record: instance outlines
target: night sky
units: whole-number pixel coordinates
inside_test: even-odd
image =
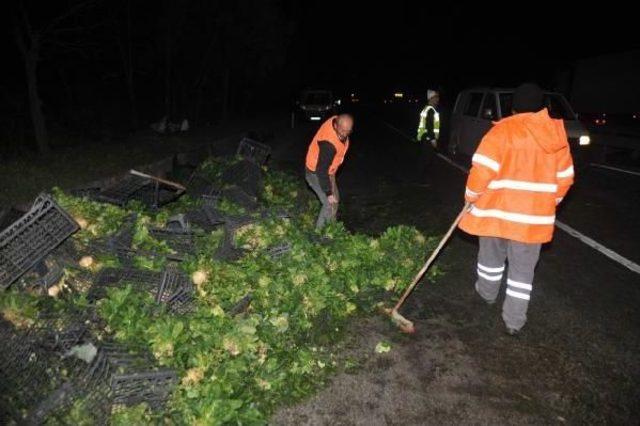
[[[521,2],[514,7],[487,7],[485,1],[463,6],[449,3],[437,6],[438,2],[417,2],[397,1],[392,3],[380,3],[372,7],[357,3],[345,6],[339,2],[306,2],[300,12],[300,38],[295,43],[309,76],[315,71],[329,80],[336,79],[348,84],[354,81],[364,82],[370,89],[405,87],[423,90],[425,84],[456,85],[480,84],[497,85],[514,85],[526,78],[549,83],[557,68],[569,65],[577,59],[624,50],[640,46],[635,19],[618,9],[594,8],[563,10],[550,6],[541,6],[539,2],[526,4]],[[348,46],[332,62],[326,56],[318,53],[343,42]]]
[[[519,3],[509,7],[478,2],[468,5],[428,2],[257,1],[222,2],[210,1],[138,1],[116,0],[39,2],[24,0],[24,9],[34,32],[53,25],[53,30],[45,33],[38,63],[38,83],[46,118],[64,127],[75,127],[78,121],[121,122],[117,115],[136,110],[136,126],[165,115],[188,116],[195,122],[209,122],[211,117],[228,117],[255,114],[269,106],[287,107],[301,87],[328,87],[339,93],[358,92],[363,99],[377,100],[397,90],[423,95],[428,88],[441,88],[447,103],[457,91],[471,85],[513,86],[527,79],[553,89],[558,72],[569,69],[579,59],[640,48],[635,14],[618,6],[580,5],[561,11],[557,3]],[[24,59],[15,43],[14,27],[25,28],[19,1],[6,8],[2,46],[4,56],[0,96],[4,100],[0,116],[25,116],[27,109]]]

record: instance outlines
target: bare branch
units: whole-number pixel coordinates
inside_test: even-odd
[[[25,30],[29,35],[33,34],[32,27],[31,27],[27,12],[23,0],[19,0],[19,5],[23,22],[25,29]]]
[[[87,0],[73,6],[64,13],[51,20],[47,26],[41,31],[43,34],[47,33],[51,31],[58,25],[67,19],[78,13],[83,9],[87,8],[94,5],[98,0]]]
[[[94,30],[98,28],[102,27],[106,25],[105,21],[99,22],[95,24],[87,26],[82,26],[62,28],[54,29],[48,32],[51,34],[55,34],[72,33],[77,32]]]

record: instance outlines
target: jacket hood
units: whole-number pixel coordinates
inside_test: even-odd
[[[526,133],[523,139],[528,141],[531,139],[547,153],[555,153],[566,147],[568,143],[564,129],[564,124],[562,120],[552,119],[549,115],[546,108],[536,113],[523,113],[514,115],[510,121],[518,124],[521,130]]]

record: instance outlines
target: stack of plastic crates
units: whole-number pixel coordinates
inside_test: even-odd
[[[264,165],[268,159],[271,153],[271,148],[267,145],[248,138],[243,138],[240,142],[237,150],[236,155],[240,157],[251,161],[260,166]]]
[[[176,199],[183,194],[183,190],[168,186],[159,181],[149,177],[144,177],[130,173],[121,180],[93,195],[95,200],[122,206],[126,205],[129,201],[134,200],[140,201],[148,207],[153,208],[158,208]]]
[[[191,311],[194,300],[194,289],[188,276],[178,270],[172,264],[161,271],[153,271],[130,268],[106,268],[99,273],[93,285],[88,292],[87,298],[91,303],[105,297],[109,288],[122,288],[128,284],[136,291],[145,292],[153,296],[157,303],[166,306],[168,311],[177,314],[183,314]]]
[[[46,194],[41,194],[35,201],[31,209],[24,215],[5,229],[0,234],[0,289],[5,289],[42,260],[53,250],[80,228],[71,216],[56,204],[52,197]]]

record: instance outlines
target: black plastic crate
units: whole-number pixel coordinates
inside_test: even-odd
[[[80,275],[86,275],[87,271],[84,271],[79,268],[77,263],[79,256],[73,240],[68,239],[52,251],[42,260],[35,265],[18,279],[13,285],[17,285],[23,288],[33,290],[46,290],[60,282],[64,275],[66,268],[76,271],[67,283],[68,284]]]
[[[214,226],[219,225],[226,223],[227,219],[225,215],[221,212],[215,208],[207,205],[202,207],[202,211],[203,211],[209,224]]]
[[[182,187],[170,185],[164,181],[149,175],[142,175],[132,170],[127,176],[110,186],[93,195],[96,200],[117,205],[122,207],[132,200],[136,200],[140,201],[148,207],[153,208],[157,208],[166,204],[176,199],[184,193]]]
[[[102,201],[120,206],[124,206],[127,202],[131,200],[134,194],[139,190],[146,186],[151,184],[151,180],[142,177],[131,175],[127,175],[127,176],[108,187],[95,194],[95,200]]]
[[[108,424],[110,417],[118,406],[130,406],[145,402],[154,410],[162,409],[177,382],[177,377],[173,370],[158,367],[151,355],[144,349],[127,347],[108,341],[95,342],[97,353],[93,361],[88,365],[84,365],[81,374],[59,386],[31,410],[27,421],[32,424],[67,424],[68,420],[65,416],[74,401],[81,402],[85,413],[90,414],[94,424]]]
[[[55,353],[58,357],[64,357],[71,348],[90,338],[92,327],[101,324],[98,315],[94,310],[88,309],[67,309],[63,314],[51,310],[52,306],[51,306],[40,312],[34,323],[26,330],[22,332],[24,336],[34,342],[36,342],[38,347],[47,351]]]
[[[224,186],[236,186],[240,188],[249,195],[256,197],[262,192],[263,184],[263,175],[261,167],[255,163],[246,159],[242,159],[227,167],[222,174],[221,179]]]
[[[230,186],[232,187],[225,188],[222,192],[222,197],[226,199],[248,211],[253,211],[257,210],[258,206],[257,198],[251,195],[246,193],[243,189],[237,186]]]
[[[224,237],[214,256],[217,259],[229,261],[236,260],[243,256],[247,251],[236,246],[236,231],[241,227],[255,222],[259,219],[249,216],[228,216],[224,225]]]
[[[162,281],[155,295],[155,299],[157,303],[165,304],[170,312],[178,314],[187,313],[191,311],[194,294],[193,286],[189,278],[172,267],[168,267],[163,274]]]
[[[269,157],[271,153],[271,149],[269,146],[254,140],[244,137],[240,142],[236,154],[242,158],[249,160],[261,166],[265,164]]]
[[[44,289],[47,289],[58,283],[64,275],[64,267],[54,259],[53,261],[48,264],[41,262],[44,266],[45,270],[43,274],[42,272],[34,283]]]
[[[94,199],[100,192],[102,188],[96,185],[91,186],[86,186],[70,190],[70,194],[77,197],[84,198]]]
[[[290,243],[286,242],[286,243],[279,244],[268,248],[267,251],[269,255],[272,259],[276,259],[283,256],[284,255],[289,252],[290,252],[292,247]]]
[[[205,205],[198,209],[185,213],[184,217],[191,227],[192,224],[206,231],[210,231],[224,224],[226,220],[223,214],[214,208]]]
[[[158,367],[152,356],[145,351],[132,350],[117,344],[101,343],[97,357],[92,368],[92,377],[94,381],[106,381],[109,389],[110,403],[115,404],[134,405],[145,402],[153,409],[159,409],[164,405],[177,383],[177,376],[173,370],[165,368]]]
[[[24,330],[16,329],[4,322],[0,322],[0,334],[3,344],[3,349],[0,353],[0,416],[6,423],[25,424],[38,424],[53,411],[67,404],[75,393],[72,383],[86,372],[88,366],[85,362],[73,357],[61,357],[65,348],[58,342],[52,342],[49,329],[45,334],[39,326]]]
[[[0,289],[5,289],[21,276],[39,262],[71,235],[80,228],[71,216],[55,203],[52,197],[46,194],[41,194],[35,201],[31,209],[24,215],[0,233]]]
[[[174,231],[166,229],[154,228],[150,228],[149,231],[150,236],[159,241],[164,241],[175,253],[166,256],[172,260],[181,261],[187,256],[195,253],[197,241],[203,236],[191,231]]]
[[[186,185],[188,193],[195,196],[215,196],[219,194],[219,190],[215,184],[209,179],[205,177],[196,169],[190,177]]]
[[[229,314],[232,316],[238,315],[247,311],[254,296],[250,293],[249,293],[236,302],[234,306],[230,309]]]
[[[87,299],[92,302],[100,299],[106,297],[107,289],[113,287],[122,287],[130,283],[136,289],[152,293],[161,284],[163,277],[162,272],[151,271],[132,268],[105,268],[99,272],[94,282],[87,295]]]

